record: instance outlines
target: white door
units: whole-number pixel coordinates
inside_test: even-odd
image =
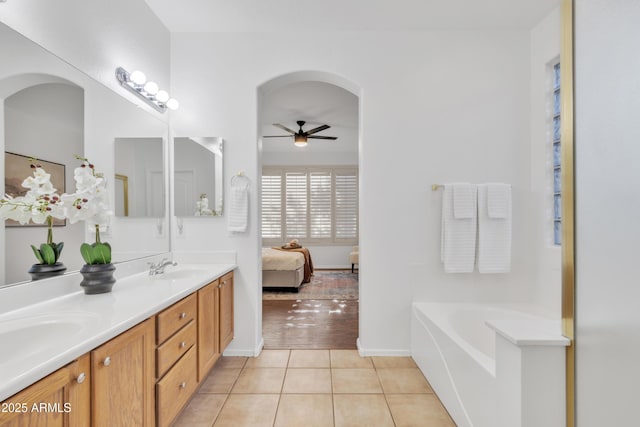
[[[164,174],[162,170],[149,170],[147,173],[147,188],[148,190],[146,196],[146,216],[154,218],[160,218],[164,217],[165,204],[164,193]]]
[[[195,193],[195,170],[182,170],[180,171],[176,171],[174,177],[174,191],[175,215],[179,217],[190,216],[194,216],[196,211],[196,203],[199,198]]]

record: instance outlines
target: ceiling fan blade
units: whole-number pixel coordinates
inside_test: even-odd
[[[293,135],[271,135],[267,136],[263,136],[263,138],[289,138],[295,136]]]
[[[333,140],[337,140],[337,137],[327,136],[315,136],[311,135],[306,138],[313,139],[320,139]]]
[[[295,134],[296,132],[292,130],[281,124],[274,123],[273,126],[279,127],[281,129],[291,133],[291,134]]]
[[[306,135],[310,135],[321,131],[326,129],[330,128],[330,126],[325,124],[308,131],[304,132]]]

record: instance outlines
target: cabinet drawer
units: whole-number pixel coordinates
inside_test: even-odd
[[[156,385],[157,405],[157,414],[158,426],[169,426],[194,392],[197,386],[197,364],[196,347],[194,346],[182,357]]]
[[[156,375],[159,378],[184,354],[196,343],[196,322],[192,320],[187,325],[158,347],[156,351]]]
[[[161,344],[168,338],[192,320],[196,318],[197,308],[196,294],[192,294],[192,295],[176,303],[159,314],[157,316],[157,344]]]

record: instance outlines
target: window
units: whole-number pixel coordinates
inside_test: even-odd
[[[280,244],[296,238],[302,242],[320,244],[353,244],[358,242],[358,172],[356,167],[264,167],[262,175],[262,236],[264,244]]]
[[[561,245],[561,212],[562,214],[561,205],[561,125],[560,72],[560,63],[556,63],[553,67],[552,76],[553,87],[552,116],[552,126],[553,180],[553,240],[555,245]]]

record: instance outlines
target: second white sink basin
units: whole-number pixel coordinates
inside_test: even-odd
[[[91,313],[78,312],[76,313],[52,313],[13,319],[0,322],[0,340],[3,344],[0,350],[0,364],[8,363],[17,359],[25,359],[36,353],[43,351],[52,345],[56,345],[67,341],[88,328],[91,322],[99,319],[98,315]]]

